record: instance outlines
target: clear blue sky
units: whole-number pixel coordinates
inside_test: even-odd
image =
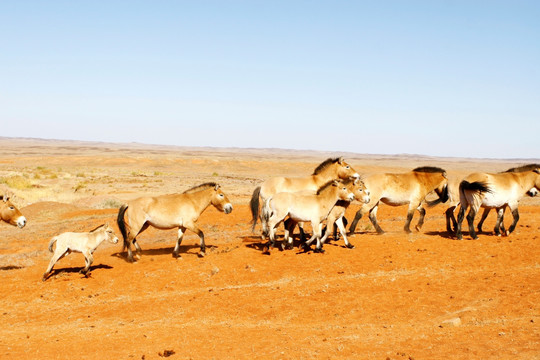
[[[223,1],[19,1],[0,1],[0,136],[24,137],[199,146],[238,147],[268,147],[324,150],[379,154],[415,154],[499,158],[540,158],[540,1]]]

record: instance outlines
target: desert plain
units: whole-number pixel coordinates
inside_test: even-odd
[[[462,159],[407,155],[381,155],[269,149],[201,148],[9,138],[0,138],[0,193],[8,192],[28,221],[23,230],[0,222],[0,358],[7,359],[393,359],[540,359],[540,197],[523,199],[520,203],[520,219],[514,234],[500,237],[494,236],[495,213],[489,216],[477,241],[471,240],[466,230],[461,242],[445,231],[444,204],[428,209],[424,228],[409,235],[402,231],[407,207],[379,206],[378,219],[387,234],[377,235],[367,219],[362,219],[356,233],[348,237],[355,249],[345,248],[342,240],[326,243],[324,254],[276,249],[264,256],[259,225],[252,234],[249,201],[254,188],[272,176],[308,176],[325,158],[342,156],[363,176],[379,172],[404,172],[419,166],[439,166],[453,176],[464,176],[474,171],[497,172],[540,159],[526,159]],[[48,281],[41,281],[51,255],[47,249],[50,238],[65,231],[88,231],[108,221],[122,238],[116,224],[118,209],[125,201],[141,196],[179,192],[208,181],[219,183],[234,205],[233,213],[226,215],[211,207],[198,220],[206,238],[207,256],[198,257],[198,236],[188,232],[183,240],[179,260],[172,257],[177,231],[149,229],[137,238],[143,250],[140,260],[128,264],[121,244],[103,243],[96,251],[89,278],[78,273],[85,263],[82,254],[72,254],[59,261]],[[350,220],[359,205],[353,203],[346,213]],[[512,216],[507,212],[505,218],[507,228]]]

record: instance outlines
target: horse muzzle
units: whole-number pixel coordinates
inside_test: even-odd
[[[367,195],[363,197],[363,202],[366,204],[370,202],[370,198],[369,195]]]
[[[27,221],[25,217],[23,216],[22,216],[18,218],[16,225],[20,228],[21,228],[21,229],[25,227]]]
[[[351,193],[348,197],[349,201],[351,201],[351,202],[355,200],[355,195]]]
[[[224,210],[225,214],[228,214],[232,212],[233,208],[232,204],[229,203],[224,206]]]

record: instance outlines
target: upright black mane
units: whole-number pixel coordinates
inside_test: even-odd
[[[88,232],[94,232],[105,226],[105,224],[101,224],[103,225],[100,225],[94,229]]]
[[[427,166],[423,166],[425,167],[418,167],[412,170],[414,172],[435,173],[443,173],[447,172],[443,169],[438,167]]]
[[[183,192],[185,194],[187,194],[199,191],[212,187],[216,187],[217,185],[217,183],[211,182],[207,182],[193,187]]]
[[[323,185],[318,189],[316,194],[318,195],[323,191],[334,183],[334,180],[331,180],[329,181]]]
[[[334,158],[329,158],[327,159],[317,166],[312,175],[317,175],[325,169],[330,165],[340,161],[340,158],[338,157]]]
[[[508,173],[517,173],[521,172],[532,171],[536,169],[540,169],[540,164],[527,164],[529,165],[524,165],[517,167],[511,168],[503,172]]]

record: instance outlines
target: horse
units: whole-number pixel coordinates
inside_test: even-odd
[[[330,212],[326,220],[327,225],[323,232],[324,234],[321,240],[323,246],[329,235],[333,233],[336,239],[336,229],[333,225],[337,225],[343,237],[346,247],[351,249],[355,247],[347,239],[344,221],[344,216],[347,209],[351,203],[351,201],[345,200],[338,200]],[[362,203],[368,203],[370,199],[369,192],[364,183],[360,178],[351,178],[348,180],[342,181],[346,184],[352,182],[353,187],[352,190],[356,200]],[[296,223],[292,218],[289,218],[284,221],[285,229],[285,239],[288,239],[288,243],[292,244],[292,236]],[[305,238],[301,227],[301,239]]]
[[[508,206],[513,216],[513,221],[506,234],[507,236],[514,231],[519,219],[518,202],[525,194],[533,188],[540,189],[540,164],[531,164],[511,169],[505,172],[493,174],[487,173],[473,173],[469,175],[461,182],[459,187],[460,193],[460,203],[461,207],[458,215],[456,233],[456,237],[462,241],[462,223],[465,216],[465,211],[470,207],[467,217],[470,236],[474,239],[478,238],[474,228],[474,219],[480,207],[485,208],[494,208],[498,211],[498,216],[494,231],[496,235],[500,236],[501,224],[505,207]]]
[[[10,196],[6,195],[0,195],[0,220],[1,220],[11,225],[16,226],[22,229],[26,224],[27,220],[17,208],[13,204],[10,200]]]
[[[285,177],[277,177],[271,178],[265,181],[254,190],[250,202],[250,207],[252,215],[252,232],[254,232],[257,220],[259,218],[260,206],[264,204],[266,200],[275,194],[282,192],[294,192],[307,191],[316,192],[322,186],[332,180],[345,179],[352,177],[360,178],[359,174],[341,157],[327,159],[318,165],[310,176],[304,177],[295,177],[291,178]]]
[[[332,208],[338,200],[354,201],[354,195],[352,191],[352,183],[348,184],[335,180],[331,180],[319,188],[315,194],[295,193],[282,192],[278,193],[266,200],[262,213],[265,220],[263,223],[263,234],[268,235],[270,245],[267,252],[275,246],[275,227],[280,223],[288,216],[296,222],[311,222],[313,230],[313,235],[310,241],[317,240],[317,252],[323,252],[322,245],[320,241],[322,228],[321,224],[328,216]]]
[[[49,243],[48,249],[53,255],[47,269],[43,275],[42,281],[46,281],[56,262],[65,256],[73,252],[79,252],[84,255],[86,266],[79,271],[86,276],[88,276],[91,264],[93,263],[93,258],[92,254],[101,243],[106,240],[114,244],[118,243],[118,238],[108,223],[106,223],[89,232],[80,233],[74,232],[66,232],[52,238]],[[53,253],[53,244],[56,243],[56,247]]]
[[[447,233],[455,233],[457,226],[457,221],[454,215],[455,210],[459,203],[459,186],[461,179],[455,176],[453,177],[449,177],[448,182],[448,193],[449,197],[447,210],[445,212]],[[481,233],[484,222],[492,208],[485,207],[483,211],[481,218],[477,226],[478,232]],[[499,231],[505,234],[506,230],[504,227],[504,211],[503,211],[500,219],[496,220],[499,225]],[[528,197],[535,197],[539,191],[534,187],[525,192]],[[519,172],[518,170],[524,168],[522,167],[508,169],[503,172]]]
[[[427,203],[430,207],[442,202],[446,202],[448,198],[447,178],[446,171],[437,167],[425,166],[427,167],[418,167],[407,173],[391,173],[375,174],[367,177],[364,181],[370,192],[370,199],[369,203],[365,204],[357,211],[349,229],[350,234],[354,232],[358,222],[365,213],[369,211],[369,217],[378,234],[383,234],[384,230],[379,226],[376,216],[380,201],[387,205],[396,206],[409,204],[407,215],[407,219],[404,228],[405,232],[411,233],[410,224],[416,209],[421,214],[415,230],[419,231],[423,225],[426,211],[422,204]],[[438,199],[433,201],[426,201],[426,196],[434,190],[438,196]]]
[[[135,238],[150,226],[160,229],[167,229],[178,228],[178,237],[172,256],[178,259],[180,246],[184,233],[189,230],[197,234],[200,239],[200,251],[199,256],[204,257],[206,248],[203,232],[197,227],[196,222],[201,214],[208,206],[212,205],[220,211],[229,214],[233,209],[232,205],[220,186],[212,181],[191,188],[179,194],[171,194],[152,197],[148,196],[137,198],[121,206],[118,213],[117,222],[124,240],[124,249],[127,249],[127,255],[128,261],[133,262],[133,254],[131,250],[131,244],[135,245],[139,258],[142,251]]]

